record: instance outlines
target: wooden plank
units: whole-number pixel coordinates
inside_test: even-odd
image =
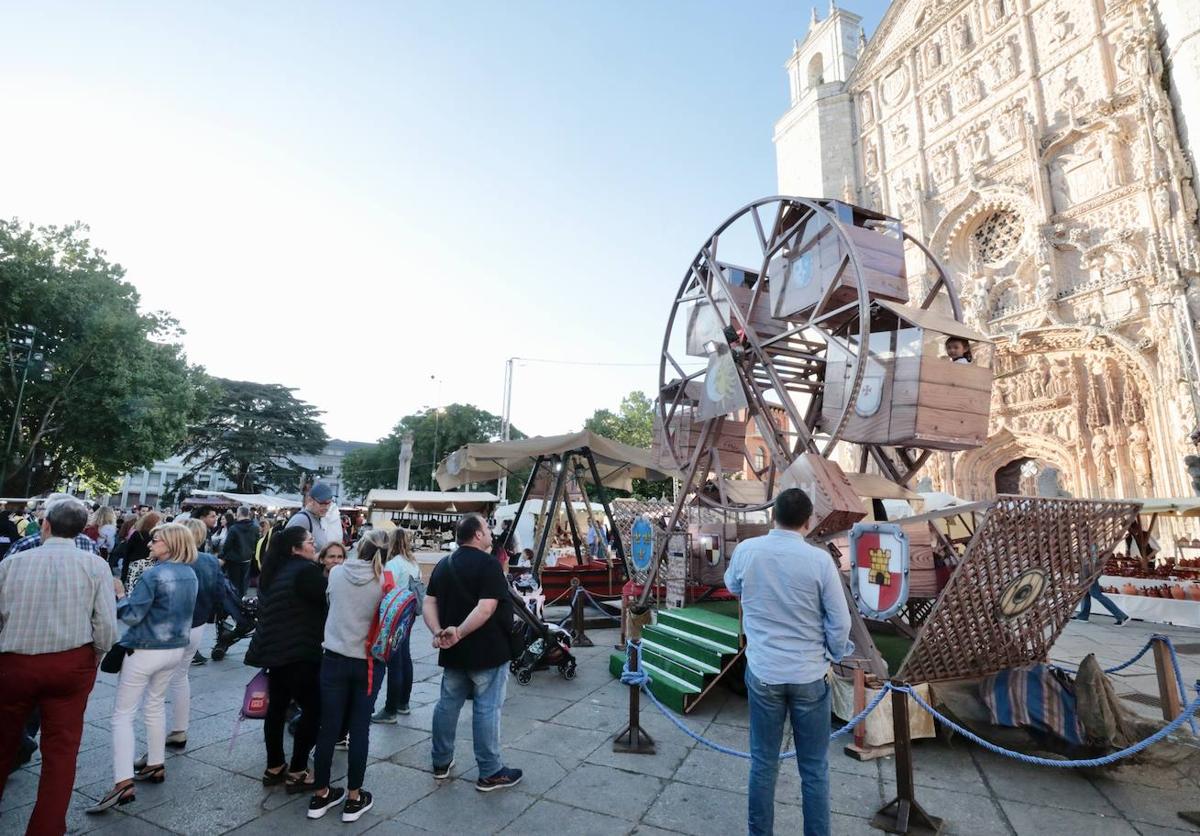
[[[1178,682],[1166,643],[1160,639],[1154,639],[1152,643],[1160,698],[1164,720],[1169,722],[1175,719],[1182,711]]]
[[[957,386],[953,383],[937,383],[923,380],[919,385],[919,393],[915,401],[921,409],[933,409],[988,416],[990,409],[989,398],[982,397],[979,391]]]
[[[919,380],[947,384],[963,388],[990,393],[992,386],[992,370],[985,366],[970,364],[954,363],[945,358],[925,356],[920,360]]]

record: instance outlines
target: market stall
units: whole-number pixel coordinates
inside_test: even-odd
[[[650,451],[632,447],[585,430],[575,433],[486,444],[469,444],[456,450],[439,465],[435,478],[443,489],[492,480],[532,467],[532,471],[513,517],[520,522],[531,502],[541,500],[539,518],[529,541],[521,544],[533,550],[530,571],[539,579],[547,595],[576,580],[593,595],[616,596],[630,573],[624,544],[619,536],[614,537],[611,552],[605,544],[598,559],[587,553],[587,529],[613,519],[608,502],[607,488],[630,490],[634,478],[657,480],[676,475],[656,464]],[[565,511],[568,503],[579,502],[583,517]],[[547,555],[553,556],[556,566],[547,566]],[[599,504],[603,517],[592,511]],[[557,537],[560,551],[552,552]],[[598,503],[590,501],[593,492]]]
[[[218,510],[229,510],[243,505],[269,511],[299,509],[302,505],[301,500],[266,494],[248,494],[214,491],[194,491],[179,504],[185,510],[207,505]]]
[[[425,491],[374,489],[368,493],[365,508],[366,522],[375,528],[402,527],[410,532],[416,557],[426,581],[434,565],[455,546],[455,530],[464,513],[482,513],[486,518],[492,515],[499,498],[491,492]]]

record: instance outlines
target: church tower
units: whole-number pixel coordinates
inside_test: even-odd
[[[854,162],[854,129],[852,100],[845,88],[858,57],[861,45],[861,17],[841,9],[831,0],[828,16],[822,21],[814,7],[808,32],[803,40],[795,43],[793,52],[786,65],[790,91],[790,108],[776,124],[773,138],[776,148],[779,193],[812,197],[842,198],[857,186]]]

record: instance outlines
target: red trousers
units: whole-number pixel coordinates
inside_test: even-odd
[[[3,793],[11,765],[15,762],[23,728],[31,712],[36,708],[40,710],[42,763],[36,803],[26,831],[27,836],[62,836],[66,829],[66,816],[74,784],[78,751],[82,733],[85,708],[96,677],[96,658],[93,646],[87,645],[72,650],[55,653],[31,655],[0,653],[0,679],[5,697],[0,701],[0,797]]]

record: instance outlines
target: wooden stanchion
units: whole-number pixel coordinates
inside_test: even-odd
[[[913,774],[912,747],[909,724],[907,693],[893,690],[892,699],[895,745],[895,771],[897,790],[897,797],[877,812],[871,823],[873,827],[890,833],[935,836],[941,832],[944,823],[942,819],[928,814],[916,801]]]
[[[641,688],[637,686],[629,686],[629,722],[614,738],[612,748],[614,752],[645,754],[656,754],[654,739],[640,726],[640,698]],[[640,630],[638,630],[638,637],[633,640],[629,652],[629,671],[638,671],[640,664]]]
[[[586,597],[577,577],[573,577],[570,582],[573,590],[571,608],[572,606],[572,647],[594,647],[593,641],[586,635],[584,621],[584,608],[586,604]]]
[[[1179,685],[1171,659],[1170,649],[1166,641],[1161,638],[1154,638],[1152,642],[1153,651],[1163,717],[1165,721],[1170,722],[1177,718],[1182,712],[1183,708],[1180,696]]]

